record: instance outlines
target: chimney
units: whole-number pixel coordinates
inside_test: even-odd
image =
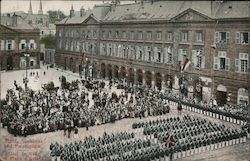
[[[80,17],[83,17],[85,14],[85,8],[84,10],[83,5],[80,10]]]
[[[15,27],[17,26],[17,15],[14,13],[12,17],[12,26]]]
[[[73,4],[71,7],[70,13],[70,17],[74,17],[74,13]]]

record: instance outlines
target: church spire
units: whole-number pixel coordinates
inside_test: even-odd
[[[32,14],[32,9],[31,0],[30,1],[29,7],[28,14]]]
[[[40,5],[39,9],[38,14],[43,14],[42,5],[42,0],[40,0]]]

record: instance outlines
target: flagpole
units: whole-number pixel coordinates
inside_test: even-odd
[[[214,42],[211,46],[210,50],[211,62],[211,76],[212,80],[211,84],[212,82],[211,87],[211,97],[214,101],[215,98],[214,93],[214,83],[215,85],[214,79],[215,81],[214,76],[214,63],[213,65],[214,61],[213,59],[214,57],[213,53],[215,53],[211,50],[213,49],[216,50],[216,44],[215,43],[217,42]],[[216,20],[216,22],[214,26],[214,34],[216,32],[216,28],[218,23],[218,20]]]
[[[1,70],[2,66],[2,54],[0,50],[0,60],[1,58],[0,65],[0,109],[2,104],[1,103],[1,76],[2,68]],[[1,4],[2,0],[0,0],[0,27],[1,25],[1,15],[2,17],[1,13],[2,15],[1,10]]]

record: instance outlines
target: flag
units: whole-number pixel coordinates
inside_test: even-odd
[[[188,68],[191,63],[191,62],[187,57],[184,62],[181,66],[181,72],[183,72]]]

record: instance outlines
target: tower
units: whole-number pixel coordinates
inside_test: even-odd
[[[40,5],[39,9],[38,14],[43,14],[42,5],[42,0],[40,0]]]
[[[32,14],[32,9],[31,0],[30,1],[29,7],[28,14]]]

